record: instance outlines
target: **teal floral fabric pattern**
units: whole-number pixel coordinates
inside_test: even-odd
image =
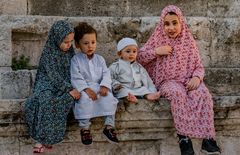
[[[54,23],[49,32],[48,37],[41,56],[34,85],[32,94],[28,98],[25,103],[24,112],[29,134],[32,138],[38,142],[43,144],[50,145],[55,144],[63,140],[65,133],[67,116],[70,110],[74,103],[74,99],[72,97],[69,93],[73,88],[70,81],[70,61],[74,54],[74,50],[72,45],[69,50],[64,52],[59,47],[60,45],[68,34],[74,31],[70,24],[65,21],[61,20]]]

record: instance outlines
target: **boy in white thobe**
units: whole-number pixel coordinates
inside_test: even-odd
[[[74,87],[81,93],[81,99],[75,102],[74,112],[75,118],[79,121],[79,125],[81,129],[81,139],[83,144],[88,145],[92,143],[92,137],[89,129],[91,124],[90,119],[96,117],[105,116],[105,128],[102,133],[106,136],[109,141],[115,143],[119,143],[114,129],[115,115],[116,110],[118,101],[113,95],[111,91],[111,84],[112,82],[110,72],[106,65],[105,61],[103,57],[95,53],[96,47],[96,30],[88,24],[83,22],[74,28],[75,32],[75,37],[74,37],[76,48],[80,49],[81,52],[77,54],[72,58],[71,63],[71,82]]]

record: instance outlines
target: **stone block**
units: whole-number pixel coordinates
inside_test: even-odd
[[[0,137],[0,154],[3,155],[17,155],[21,154],[19,152],[20,147],[19,146],[19,142],[17,137]]]
[[[12,56],[11,49],[12,51],[11,40],[11,28],[3,26],[0,26],[0,48],[1,46],[0,51],[0,68],[3,67],[10,67],[11,65],[12,60]]]
[[[0,99],[19,99],[28,97],[30,93],[31,85],[31,73],[27,70],[22,70],[18,71],[6,72],[0,73]]]
[[[46,41],[46,34],[37,34],[31,33],[25,32],[27,33],[19,32],[12,32],[12,57],[18,59],[19,59],[19,57],[23,56],[26,58],[30,58],[29,66],[34,67],[38,66],[39,61],[43,48],[44,45]]]
[[[239,17],[239,5],[240,5],[238,0],[232,0],[210,1],[206,2],[199,0],[194,0],[186,6],[185,1],[181,0],[177,1],[165,1],[161,0],[161,1],[152,0],[146,1],[142,0],[122,1],[124,2],[108,1],[104,0],[94,5],[96,2],[93,0],[89,0],[88,3],[80,2],[76,0],[68,1],[47,0],[43,2],[41,2],[34,0],[30,0],[28,6],[29,14],[33,15],[37,15],[52,16],[52,15],[59,16],[102,16],[123,17],[130,16],[134,17],[145,16],[159,16],[162,9],[166,6],[170,4],[176,5],[181,8],[185,16],[197,16],[220,17]],[[57,9],[54,5],[58,5],[61,9]]]
[[[240,18],[233,18],[223,19],[219,18],[221,19],[211,19],[211,33],[212,41],[210,49],[210,55],[211,59],[209,67],[214,67],[240,67],[240,62],[239,60],[240,54],[239,50],[240,46],[240,32],[239,34],[240,29],[239,24],[240,26]]]
[[[213,93],[215,95],[227,95],[225,96],[232,95],[239,95],[240,93],[240,80],[239,82],[240,74],[240,69],[238,68],[206,68],[206,75],[204,80],[206,83],[212,94]]]
[[[27,0],[1,0],[0,5],[0,14],[15,15],[27,15]]]
[[[16,137],[20,136],[20,132],[19,132],[21,124],[20,126],[20,124],[6,123],[0,123],[0,137]]]
[[[7,126],[12,123],[19,123],[23,122],[23,115],[22,106],[25,99],[12,100],[8,100],[6,99],[4,100],[0,100],[0,123],[2,127]]]
[[[29,8],[29,14],[33,15],[56,16],[104,16],[123,17],[130,16],[134,17],[139,16],[159,16],[162,9],[167,5],[173,4],[179,6],[183,11],[186,15],[195,16],[207,16],[207,3],[200,0],[195,0],[187,5],[185,5],[185,0],[173,1],[166,1],[160,0],[162,1],[151,0],[147,1],[143,0],[119,1],[109,1],[105,0],[96,2],[95,0],[89,0],[87,3],[82,1],[74,0],[70,1],[64,0],[60,1],[54,0],[48,0],[41,2],[34,0],[29,0],[29,5],[28,10]],[[57,5],[58,7],[54,7]]]
[[[206,75],[205,82],[209,85],[218,85],[222,84],[235,85],[240,85],[240,68],[206,68]]]
[[[217,1],[208,1],[207,3],[208,9],[207,16],[212,17],[225,17],[234,18],[239,17],[239,9],[240,5],[239,0],[221,0]]]
[[[208,86],[209,89],[212,94],[217,95],[234,95],[232,96],[238,95],[240,94],[239,92],[239,88],[240,86],[238,85],[233,85],[223,84],[219,84],[221,85],[217,85],[211,86],[213,85]]]
[[[2,73],[12,71],[12,68],[10,67],[0,67],[0,73]]]

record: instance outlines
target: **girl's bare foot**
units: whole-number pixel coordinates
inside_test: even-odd
[[[156,93],[147,94],[146,97],[147,100],[153,101],[159,99],[160,95],[161,97],[160,92],[156,92]]]

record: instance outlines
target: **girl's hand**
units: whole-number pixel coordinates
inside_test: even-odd
[[[87,93],[87,94],[89,97],[90,98],[94,101],[97,100],[97,96],[95,92],[91,89],[89,88],[87,88],[83,90]]]
[[[200,84],[201,81],[200,80],[198,77],[193,77],[190,79],[191,80],[187,82],[186,87],[188,90],[193,90],[198,88]]]
[[[155,48],[155,53],[160,56],[167,55],[171,55],[173,50],[172,51],[172,47],[168,45],[164,46],[162,46]]]
[[[108,88],[104,86],[100,86],[100,88],[99,92],[100,96],[107,96],[109,88],[108,90]]]
[[[79,100],[81,96],[80,92],[76,89],[74,89],[69,92],[69,93],[74,99],[75,100]]]

